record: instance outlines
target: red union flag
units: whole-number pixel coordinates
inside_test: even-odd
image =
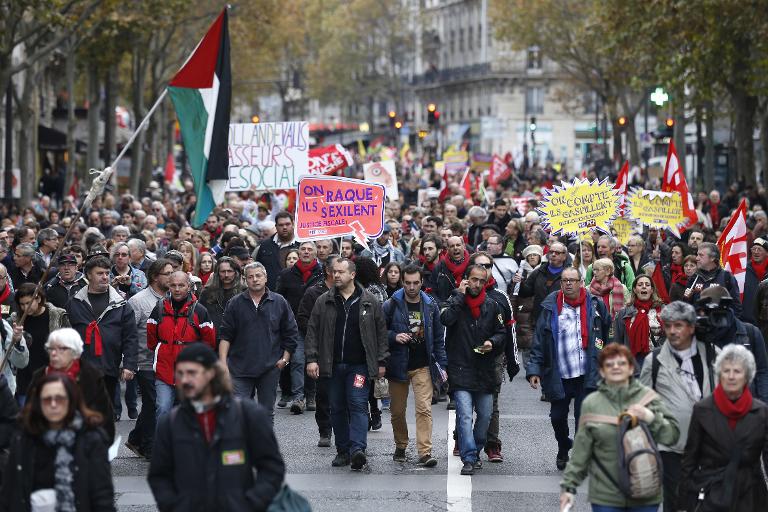
[[[491,187],[495,187],[497,183],[507,180],[511,175],[511,169],[503,159],[496,154],[494,154],[492,160],[489,171],[488,182]]]
[[[625,161],[617,177],[617,180],[613,188],[619,192],[620,202],[620,209],[619,211],[621,216],[624,216],[624,209],[627,191],[628,177],[629,168],[628,161]]]
[[[724,269],[732,273],[738,284],[742,301],[743,297],[748,257],[746,215],[746,202],[743,198],[741,202],[717,242],[720,251],[721,259],[721,263]]]
[[[308,169],[310,174],[315,175],[331,175],[353,164],[353,159],[350,153],[340,144],[331,146],[311,149],[309,150]]]
[[[689,191],[685,177],[679,165],[679,160],[676,149],[672,140],[670,140],[663,178],[662,187],[662,192],[680,192],[684,215],[689,219],[689,225],[696,223],[698,219],[692,197]]]

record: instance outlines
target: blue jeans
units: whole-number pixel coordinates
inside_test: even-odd
[[[602,505],[592,504],[592,511],[595,512],[656,512],[658,509],[658,505],[639,506],[631,507],[617,507]]]
[[[367,365],[352,365],[341,363],[333,365],[333,372],[328,382],[328,393],[329,397],[331,422],[335,438],[336,452],[353,454],[358,451],[365,451],[367,444],[368,418],[368,397],[370,382]]]
[[[296,349],[290,360],[291,389],[292,400],[299,400],[304,399],[305,369],[304,340],[300,335]]]
[[[172,408],[177,395],[175,387],[168,384],[158,379],[155,380],[156,400],[155,405],[156,417],[156,421],[158,424],[163,415],[167,414]]]
[[[462,462],[474,463],[478,458],[479,450],[484,447],[491,416],[493,404],[493,395],[489,393],[473,392],[461,390],[453,391],[453,398],[456,405],[456,421],[460,454]],[[473,429],[473,410],[477,415]]]
[[[137,383],[135,378],[126,382],[125,401],[129,410],[137,410]],[[122,411],[121,388],[118,384],[116,389],[116,393],[113,399],[114,408],[114,412],[117,417],[121,416]]]

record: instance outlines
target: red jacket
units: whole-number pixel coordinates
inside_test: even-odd
[[[191,295],[179,310],[175,312],[170,298],[165,298],[156,305],[147,321],[147,347],[155,353],[155,368],[156,378],[169,385],[174,385],[175,360],[186,343],[202,342],[207,344],[215,350],[216,341],[215,328],[209,317],[207,309]]]

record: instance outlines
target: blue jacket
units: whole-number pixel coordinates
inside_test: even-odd
[[[387,367],[387,378],[395,381],[408,382],[408,372],[409,347],[396,342],[395,338],[398,333],[406,333],[410,332],[407,307],[404,295],[404,289],[399,289],[383,305],[384,314],[387,325],[390,356]],[[426,293],[421,291],[421,311],[424,324],[424,337],[429,358],[429,368],[434,381],[440,375],[435,364],[436,362],[442,369],[447,371],[447,358],[445,348],[445,330],[440,321],[438,303]]]
[[[544,300],[541,305],[541,310],[536,326],[529,360],[526,367],[526,378],[533,376],[540,376],[543,391],[552,401],[565,398],[564,390],[557,360],[557,343],[553,334],[558,332],[557,292],[552,292]],[[589,339],[587,349],[587,356],[585,376],[585,389],[590,390],[596,390],[598,381],[597,360],[598,353],[608,341],[610,326],[610,317],[603,302],[587,292],[587,311]]]

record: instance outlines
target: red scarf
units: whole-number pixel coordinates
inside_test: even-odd
[[[433,260],[431,263],[427,262],[426,257],[423,255],[419,255],[418,260],[428,271],[432,272],[434,269],[436,263],[434,262],[437,260]]]
[[[454,278],[456,286],[462,281],[464,274],[469,262],[469,252],[465,249],[462,261],[459,263],[454,263],[448,255],[445,256],[443,260],[449,270],[452,274]]]
[[[10,286],[6,285],[2,293],[0,293],[0,304],[2,304],[9,296],[11,291]]]
[[[717,229],[720,223],[720,218],[718,208],[719,203],[710,202],[710,216],[712,221],[713,229]]]
[[[495,288],[495,287],[497,283],[495,280],[495,279],[491,274],[491,276],[488,281],[485,288],[487,290]]]
[[[626,331],[629,335],[630,347],[633,356],[649,354],[650,350],[650,328],[649,324],[648,313],[653,306],[652,300],[645,301],[635,300],[633,304],[636,307],[637,311],[633,322],[631,317],[624,317]],[[656,308],[658,313],[660,308]]]
[[[301,260],[297,260],[295,264],[296,268],[301,272],[303,282],[305,285],[311,276],[314,269],[318,264],[318,262],[315,258],[311,263],[307,264],[303,263]]]
[[[50,365],[46,367],[45,372],[46,375],[53,372],[57,372],[66,374],[73,382],[77,382],[77,378],[79,374],[80,370],[80,359],[75,359],[67,370],[59,370],[54,368]]]
[[[597,280],[593,279],[590,284],[590,292],[602,298],[612,318],[615,316],[615,312],[624,307],[624,289],[620,280],[613,276],[611,276],[605,284],[601,284]],[[613,300],[611,305],[611,295]]]
[[[751,262],[752,267],[756,274],[759,282],[763,280],[766,274],[766,270],[768,269],[768,258],[765,258],[762,263],[758,263],[753,260]],[[3,300],[0,296],[0,303]]]
[[[558,314],[562,313],[563,302],[574,308],[579,307],[580,311],[581,336],[582,340],[582,349],[586,350],[587,349],[589,337],[588,332],[586,290],[582,287],[579,293],[579,297],[575,300],[568,299],[561,290],[557,294],[557,306]]]
[[[738,421],[744,417],[751,408],[753,402],[753,398],[748,386],[745,386],[743,393],[736,401],[731,401],[726,394],[719,383],[713,392],[714,401],[718,410],[725,416],[728,421],[729,427],[734,430]]]
[[[487,289],[483,288],[480,293],[477,297],[473,297],[468,293],[465,294],[465,302],[469,308],[472,316],[475,319],[479,319],[481,312],[481,306],[485,300],[486,296],[486,290]]]
[[[200,272],[198,276],[201,280],[203,286],[205,286],[208,280],[212,274],[214,272],[210,272],[204,273],[205,272]]]
[[[95,356],[101,356],[103,352],[102,343],[102,338],[99,327],[97,321],[93,321],[88,324],[85,333],[85,344],[90,346],[93,338],[94,346],[94,352]]]
[[[212,408],[201,413],[196,413],[196,417],[207,442],[210,443],[214,434],[216,426],[216,408],[212,406]]]
[[[687,284],[688,277],[685,273],[682,265],[678,265],[673,263],[670,266],[671,280],[671,284],[676,283],[686,287]]]

